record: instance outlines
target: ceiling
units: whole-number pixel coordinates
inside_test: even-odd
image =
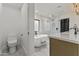
[[[23,4],[24,3],[2,3],[4,7],[5,6],[12,7],[12,8],[21,9]]]
[[[46,17],[55,17],[65,14],[72,12],[72,7],[73,7],[72,3],[35,3],[35,14],[38,14],[42,15]],[[21,9],[23,5],[23,3],[2,3],[4,7],[5,6],[12,7],[12,8]]]
[[[48,17],[51,17],[49,16],[53,17],[58,16],[69,13],[73,11],[72,9],[73,5],[72,3],[36,3],[35,6],[35,14],[39,14],[44,15]]]

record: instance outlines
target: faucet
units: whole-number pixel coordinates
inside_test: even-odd
[[[76,24],[73,24],[75,25],[71,28],[69,29],[74,29],[74,34],[76,35],[79,30]]]

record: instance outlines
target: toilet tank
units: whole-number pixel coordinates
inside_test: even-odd
[[[6,41],[11,42],[17,41],[17,35],[15,33],[11,33],[9,34],[8,35],[8,40]]]

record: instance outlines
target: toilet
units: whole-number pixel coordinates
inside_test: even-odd
[[[11,54],[16,52],[17,40],[17,38],[15,34],[9,34],[8,37],[7,41],[9,49],[9,53],[11,53]]]

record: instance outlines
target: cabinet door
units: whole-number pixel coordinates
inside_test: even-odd
[[[78,45],[73,43],[63,41],[56,39],[50,39],[50,55],[53,56],[77,56],[78,54]]]

